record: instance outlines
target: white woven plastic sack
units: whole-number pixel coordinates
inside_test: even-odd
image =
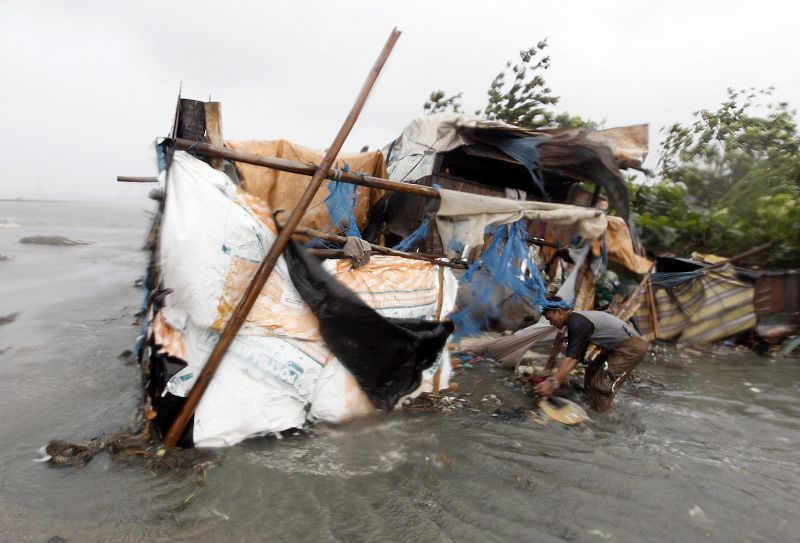
[[[246,438],[303,426],[307,417],[325,422],[340,422],[375,410],[347,370],[328,351],[318,332],[316,321],[291,284],[285,262],[281,258],[237,337],[233,342],[195,412],[194,437],[196,447],[232,445]],[[170,380],[167,389],[173,394],[186,397],[215,344],[221,328],[275,237],[265,205],[239,189],[226,176],[184,152],[176,152],[170,171],[160,238],[162,285],[174,291],[166,296],[161,328],[153,328],[158,340],[172,356],[182,355],[188,365]],[[454,307],[457,283],[451,272],[445,270],[443,288],[439,288],[439,272],[435,266],[396,258],[381,257],[354,271],[343,261],[326,261],[326,268],[385,316],[434,318],[439,293],[443,294],[442,316]],[[433,387],[435,369],[440,369],[436,381],[441,389],[448,385],[450,366],[446,352],[434,368],[425,372],[421,389]]]

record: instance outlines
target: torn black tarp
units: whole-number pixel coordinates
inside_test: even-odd
[[[330,350],[351,373],[375,406],[386,411],[391,410],[401,397],[414,391],[420,384],[423,371],[432,366],[453,330],[451,321],[430,321],[414,319],[384,318],[360,299],[357,295],[326,272],[318,260],[310,256],[292,240],[283,252],[292,281],[300,295],[318,319],[320,332]]]

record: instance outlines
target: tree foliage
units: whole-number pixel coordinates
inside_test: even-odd
[[[423,107],[425,114],[430,114],[448,111],[456,113],[461,113],[462,111],[460,101],[463,93],[460,93],[447,97],[443,90],[432,91],[428,100],[424,103]]]
[[[546,40],[542,40],[533,47],[519,52],[519,61],[515,63],[509,60],[504,68],[492,81],[487,92],[488,102],[483,111],[483,116],[491,120],[497,120],[525,128],[539,128],[553,125],[554,114],[550,107],[556,105],[559,99],[546,84],[543,74],[550,66],[550,57],[544,53],[548,45]]]
[[[684,255],[692,251],[711,252],[726,256],[731,256],[770,241],[779,241],[780,245],[764,257],[770,265],[794,267],[800,265],[800,140],[794,113],[785,102],[769,103],[764,108],[766,115],[757,116],[755,98],[771,96],[772,89],[761,91],[736,91],[728,89],[727,98],[716,111],[702,110],[694,113],[694,122],[687,126],[675,124],[665,130],[660,167],[661,181],[653,186],[631,185],[632,207],[636,213],[635,220],[642,229],[644,242],[649,248]]]
[[[781,245],[764,257],[771,266],[800,267],[800,140],[795,113],[787,103],[771,101],[773,89],[728,90],[725,99],[716,110],[705,109],[694,112],[692,122],[686,125],[677,123],[665,128],[658,167],[660,181],[654,185],[630,184],[633,218],[640,228],[645,245],[657,252],[666,251],[685,256],[694,251],[711,252],[724,256],[731,256],[763,243],[780,239]],[[565,112],[555,113],[559,99],[546,84],[543,73],[550,67],[550,57],[546,55],[547,41],[543,40],[529,49],[520,51],[518,62],[509,61],[489,85],[487,105],[475,114],[527,128],[560,127],[596,129],[599,124]],[[433,91],[424,106],[425,113],[445,111],[461,112],[461,93],[448,96],[443,90]]]
[[[492,80],[487,91],[487,105],[474,113],[487,119],[506,122],[517,126],[535,129],[545,127],[579,127],[594,128],[598,124],[566,112],[557,115],[551,108],[559,103],[559,99],[546,84],[543,73],[550,67],[550,58],[544,52],[548,45],[545,39],[528,49],[520,51],[518,61],[509,60],[502,71]],[[437,90],[432,92],[423,106],[424,113],[429,114],[447,111],[462,112],[461,105],[462,92],[448,96],[443,90]]]
[[[773,89],[737,91],[728,88],[727,98],[716,111],[703,109],[694,113],[694,122],[690,125],[675,124],[665,129],[665,138],[661,146],[660,174],[662,179],[685,184],[690,194],[696,198],[698,204],[710,208],[756,165],[765,162],[776,164],[798,153],[799,142],[794,114],[785,102],[771,103],[766,106],[767,115],[762,117],[754,114],[754,99],[770,96]]]

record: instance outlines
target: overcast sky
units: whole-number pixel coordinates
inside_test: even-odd
[[[67,1],[3,0],[0,4],[1,144],[0,197],[95,199],[141,198],[147,189],[115,182],[116,175],[154,175],[148,145],[169,130],[180,81],[184,97],[222,101],[224,136],[229,139],[286,139],[323,149],[332,141],[390,30],[396,25],[403,33],[344,149],[357,150],[365,143],[376,149],[391,140],[419,113],[431,89],[463,93],[467,112],[484,106],[487,86],[508,59],[546,37],[553,65],[546,75],[548,85],[563,98],[557,109],[604,122],[606,127],[640,123],[651,124],[651,155],[647,164],[653,168],[660,126],[689,119],[693,110],[717,107],[728,88],[776,86],[776,97],[800,108],[799,32],[800,4],[794,1],[517,1],[298,1]]]

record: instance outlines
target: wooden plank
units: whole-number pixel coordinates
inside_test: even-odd
[[[205,113],[206,135],[209,143],[216,146],[223,147],[224,145],[221,116],[221,102],[204,102]],[[218,170],[222,171],[222,159],[217,157],[212,157],[209,162],[212,167]]]

